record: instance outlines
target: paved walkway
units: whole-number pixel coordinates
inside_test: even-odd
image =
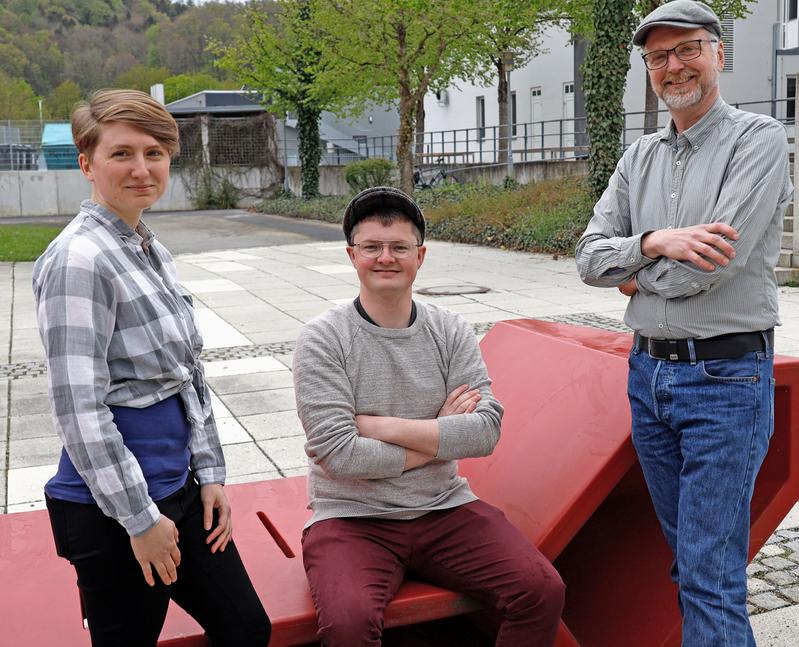
[[[290,367],[294,340],[301,325],[334,304],[350,300],[357,294],[357,278],[343,251],[343,243],[322,242],[178,255],[177,261],[180,280],[194,295],[206,343],[204,355],[231,483],[276,478],[305,473],[304,435],[296,418]],[[436,297],[416,296],[460,311],[481,335],[497,320],[524,317],[542,318],[626,331],[621,319],[627,299],[616,291],[590,288],[579,282],[573,260],[431,241],[427,260],[417,279],[417,289],[480,285],[491,289],[487,293]],[[11,513],[43,507],[42,485],[54,472],[61,447],[50,422],[43,355],[36,328],[30,286],[31,263],[0,263],[0,460],[0,512]],[[799,642],[799,506],[791,513],[750,567],[750,607],[760,647],[795,647]],[[781,288],[780,299],[784,325],[777,332],[777,351],[799,357],[799,289]]]

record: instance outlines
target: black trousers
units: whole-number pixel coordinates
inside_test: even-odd
[[[164,622],[170,598],[187,611],[202,626],[214,647],[267,646],[271,632],[271,624],[246,572],[234,543],[230,541],[224,552],[212,553],[205,541],[208,534],[203,527],[203,512],[197,483],[190,475],[187,484],[175,494],[157,503],[161,512],[178,526],[181,557],[177,582],[166,587],[155,572],[156,586],[150,587],[145,581],[139,564],[135,559],[127,533],[119,523],[103,514],[98,506],[47,498],[47,504],[58,554],[70,561],[77,571],[78,585],[83,597],[93,647],[155,647]]]

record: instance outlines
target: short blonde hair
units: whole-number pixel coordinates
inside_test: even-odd
[[[89,98],[76,106],[71,115],[71,123],[73,139],[79,151],[91,158],[100,137],[103,125],[110,123],[126,123],[153,137],[163,145],[172,157],[179,153],[179,132],[175,120],[162,104],[146,93],[136,90],[113,89],[95,91]]]

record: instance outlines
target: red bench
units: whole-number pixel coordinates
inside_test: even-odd
[[[631,336],[559,324],[523,320],[498,323],[481,343],[497,396],[506,406],[502,439],[492,457],[462,461],[461,469],[478,495],[497,506],[555,562],[567,585],[567,604],[557,646],[615,647],[619,645],[674,646],[679,644],[679,620],[675,589],[667,575],[670,555],[658,528],[629,437],[630,422],[626,394],[626,359]],[[289,646],[313,641],[317,627],[301,561],[300,530],[307,518],[304,477],[228,486],[233,507],[236,543],[273,623],[273,646]],[[71,568],[54,553],[45,511],[0,517],[0,606],[4,611],[3,634],[26,646],[88,645]],[[752,555],[759,549],[799,497],[799,424],[793,411],[799,411],[799,359],[777,359],[776,428],[769,453],[757,483],[752,519]],[[386,611],[387,628],[472,612],[480,607],[467,597],[420,582],[407,581]],[[176,606],[171,607],[160,645],[206,646],[199,626]]]

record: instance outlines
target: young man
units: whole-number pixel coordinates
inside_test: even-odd
[[[414,201],[396,188],[378,187],[362,191],[347,206],[343,225],[349,257],[359,276],[360,292],[355,301],[332,309],[307,324],[300,333],[293,358],[298,413],[307,436],[306,451],[310,459],[309,494],[313,514],[303,534],[303,559],[319,621],[319,636],[324,646],[380,645],[384,610],[409,570],[425,580],[466,593],[497,609],[502,617],[496,645],[525,647],[553,645],[564,600],[564,585],[551,564],[495,508],[477,499],[457,470],[456,459],[490,454],[499,438],[502,407],[494,397],[474,333],[465,319],[440,307],[412,301],[412,286],[425,257],[423,215]]]
[[[674,0],[655,9],[640,24],[632,41],[641,48],[652,86],[670,111],[671,121],[662,132],[641,137],[623,155],[577,248],[577,266],[585,283],[618,288],[630,298],[624,321],[637,333],[630,359],[629,388],[633,440],[665,536],[676,558],[671,573],[678,586],[685,646],[751,647],[755,644],[746,609],[746,569],[752,492],[773,428],[773,326],[779,323],[775,266],[779,255],[782,218],[791,195],[785,128],[772,118],[733,109],[720,98],[718,80],[725,60],[719,19],[707,5],[691,0]]]

